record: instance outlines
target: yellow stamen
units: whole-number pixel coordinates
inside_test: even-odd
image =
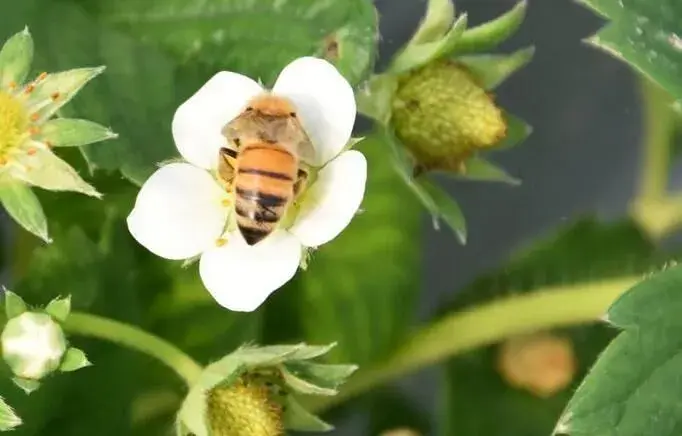
[[[25,138],[26,132],[28,129],[28,116],[20,100],[9,94],[0,91],[0,153],[4,154],[7,151],[20,145]]]
[[[222,200],[221,201],[222,206],[227,207],[231,205],[232,203],[232,201],[230,199],[226,198]]]

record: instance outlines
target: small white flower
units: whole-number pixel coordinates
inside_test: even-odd
[[[358,150],[342,151],[350,139],[356,115],[356,107],[352,87],[332,65],[322,59],[303,57],[292,62],[281,72],[272,90],[274,94],[288,98],[296,107],[297,113],[315,148],[317,161],[313,163],[319,171],[303,197],[293,222],[285,228],[280,227],[262,241],[252,246],[247,245],[238,230],[230,228],[224,232],[233,208],[225,206],[228,195],[215,178],[219,149],[228,145],[221,129],[243,110],[248,100],[265,91],[258,83],[247,77],[231,72],[219,72],[176,110],[172,125],[173,136],[178,150],[187,163],[170,163],[157,170],[143,185],[127,221],[130,232],[137,241],[159,257],[175,260],[189,259],[200,256],[200,275],[205,286],[220,305],[235,311],[253,311],[262,304],[269,295],[291,279],[300,265],[305,247],[317,247],[335,238],[350,222],[359,207],[364,195],[367,169],[365,157]]]
[[[67,347],[66,340],[60,326],[47,314],[26,312],[9,320],[1,336],[2,351],[3,357],[10,367],[15,375],[24,379],[38,380],[59,368],[60,363]]]

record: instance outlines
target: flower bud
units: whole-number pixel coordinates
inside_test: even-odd
[[[506,135],[507,127],[502,111],[495,105],[492,98],[469,71],[462,65],[452,61],[439,61],[409,73],[400,79],[398,89],[393,101],[393,122],[397,136],[411,152],[416,160],[417,167],[425,170],[460,171],[463,162],[476,150],[491,148],[500,142]]]
[[[67,346],[67,342],[60,326],[49,315],[44,313],[25,312],[15,317],[9,319],[2,333],[0,340],[2,347],[2,355],[14,374],[17,378],[32,380],[39,380],[59,368]]]
[[[563,389],[572,381],[576,371],[576,361],[572,344],[569,339],[546,334],[538,334],[510,339],[502,345],[499,356],[498,365],[499,370],[504,379],[512,386],[526,390],[541,398],[549,397]]]

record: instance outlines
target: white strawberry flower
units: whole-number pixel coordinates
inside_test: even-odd
[[[219,304],[233,311],[254,311],[270,295],[295,276],[307,247],[318,247],[337,237],[350,222],[357,211],[364,195],[367,171],[366,158],[358,151],[345,149],[350,140],[356,114],[356,106],[352,87],[333,65],[322,59],[303,57],[292,62],[282,70],[271,92],[288,99],[295,105],[297,113],[315,148],[317,161],[313,162],[312,183],[302,195],[300,204],[293,209],[293,219],[282,220],[282,225],[262,241],[252,246],[247,244],[232,222],[233,198],[216,180],[219,150],[228,144],[220,130],[243,110],[248,100],[265,91],[255,80],[233,72],[219,72],[177,109],[173,120],[172,131],[177,149],[186,161],[166,164],[154,173],[141,188],[134,207],[127,220],[130,233],[139,243],[158,256],[173,260],[199,258],[199,272],[204,285]]]

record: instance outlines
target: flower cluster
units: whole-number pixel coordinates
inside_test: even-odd
[[[271,91],[266,91],[261,85],[249,78],[233,72],[219,72],[177,109],[171,128],[177,149],[186,162],[166,163],[150,177],[141,188],[134,207],[127,220],[130,232],[139,243],[158,256],[174,260],[185,260],[199,257],[199,272],[204,285],[219,304],[234,311],[254,311],[273,292],[291,279],[306,258],[307,250],[324,244],[335,238],[349,223],[359,207],[364,195],[367,169],[365,157],[358,151],[348,150],[356,114],[356,106],[352,87],[333,65],[322,59],[304,57],[294,61],[284,68]],[[223,187],[218,178],[219,150],[229,144],[222,132],[224,126],[244,110],[248,101],[265,92],[286,98],[295,105],[296,112],[315,149],[314,161],[310,163],[310,182],[307,189],[298,196],[282,225],[262,241],[252,246],[246,242],[236,227],[234,213],[234,193]]]

